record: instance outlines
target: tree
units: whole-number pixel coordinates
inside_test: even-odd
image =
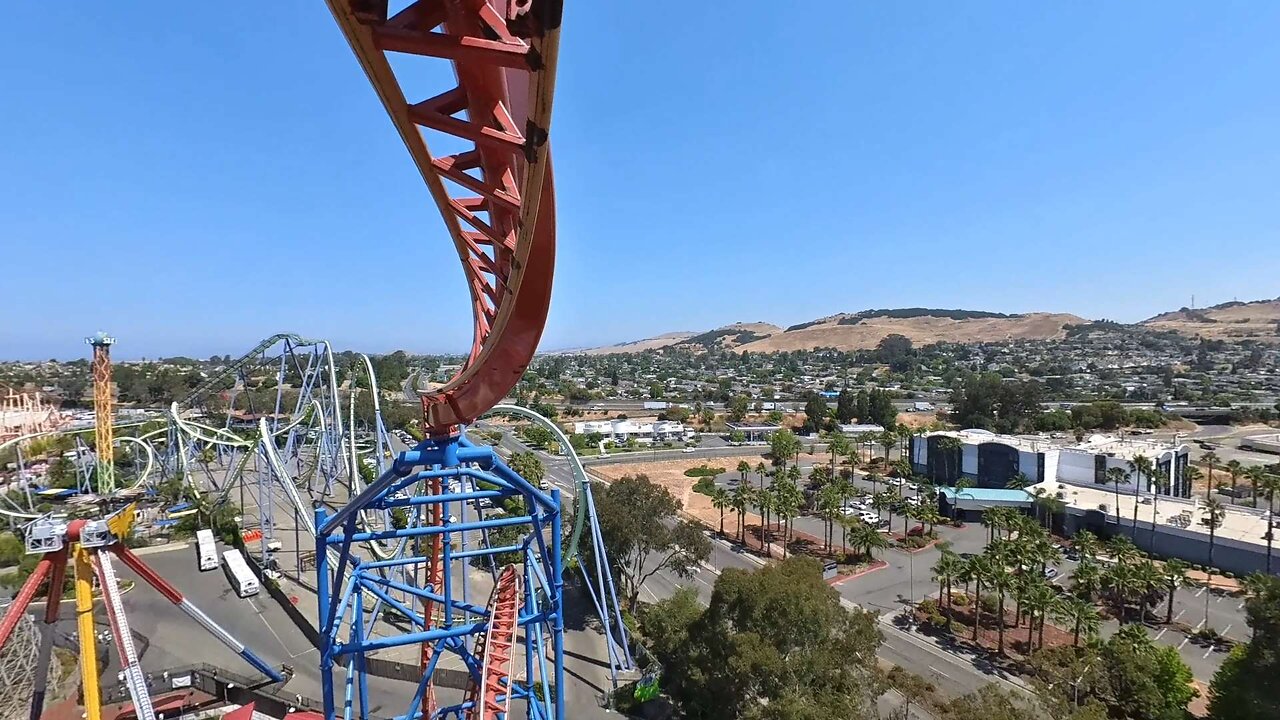
[[[639,616],[649,648],[662,664],[678,662],[688,643],[688,633],[690,628],[701,616],[704,609],[694,589],[686,587],[677,589],[673,595],[643,608]]]
[[[1252,631],[1252,639],[1247,643],[1236,646],[1214,676],[1211,686],[1209,704],[1210,717],[1214,720],[1272,720],[1280,716],[1280,579],[1267,575],[1253,575],[1245,582],[1250,595],[1245,603],[1248,624]]]
[[[951,587],[953,582],[960,577],[963,570],[964,560],[950,550],[943,548],[939,558],[932,568],[933,578],[939,585],[939,598],[946,608],[950,608],[951,602]]]
[[[1129,475],[1123,468],[1117,467],[1110,467],[1105,472],[1105,477],[1113,484],[1115,491],[1115,509],[1117,524],[1119,524],[1120,520],[1119,488],[1121,483],[1127,482]]]
[[[709,720],[856,717],[874,716],[874,700],[879,692],[875,669],[879,635],[873,615],[848,611],[841,605],[838,593],[824,583],[818,562],[798,556],[752,572],[728,568],[716,582],[708,608],[688,628],[684,650],[668,660],[662,677],[667,690],[685,717]]]
[[[1189,568],[1188,563],[1178,559],[1171,559],[1164,562],[1161,569],[1167,597],[1166,623],[1172,623],[1174,598],[1177,588],[1187,585],[1188,579],[1187,572]]]
[[[775,492],[775,508],[783,525],[784,534],[783,557],[787,557],[787,547],[791,540],[792,522],[798,514],[803,498],[803,494],[792,480],[788,479],[775,483],[772,488]]]
[[[1033,640],[1032,633],[1037,627],[1037,615],[1039,619],[1039,645],[1043,646],[1044,621],[1049,614],[1057,609],[1057,596],[1052,587],[1041,576],[1029,581],[1021,599],[1021,610],[1027,612],[1029,621],[1028,636],[1028,654],[1035,646]]]
[[[1253,506],[1256,507],[1257,501],[1257,496],[1259,487],[1266,475],[1264,467],[1260,465],[1248,467],[1244,472],[1245,477],[1249,480],[1251,488],[1251,497]]]
[[[740,543],[745,543],[745,513],[747,508],[750,503],[753,491],[749,484],[746,483],[744,474],[744,480],[736,484],[730,492],[730,505],[736,512],[738,516],[737,522],[738,526],[738,539]]]
[[[1266,493],[1268,502],[1268,515],[1274,518],[1274,503],[1276,491],[1280,491],[1280,473],[1267,473],[1261,480],[1260,487]],[[1269,524],[1265,536],[1267,541],[1266,574],[1270,576],[1272,565],[1272,549],[1274,537],[1274,528]]]
[[[727,418],[733,422],[741,422],[750,410],[750,399],[744,395],[735,395],[728,404],[727,409]]]
[[[836,416],[839,423],[844,424],[850,423],[854,418],[858,416],[856,400],[856,395],[848,389],[844,387],[840,392],[837,398]]]
[[[789,429],[783,428],[773,433],[770,438],[770,451],[774,464],[785,466],[788,461],[798,456],[802,448],[801,443]]]
[[[711,494],[711,500],[713,507],[719,511],[720,515],[719,528],[718,534],[724,538],[724,518],[725,510],[731,507],[732,501],[730,494],[724,487],[716,485]]]
[[[1206,489],[1206,499],[1210,498],[1214,488],[1213,476],[1213,472],[1216,466],[1220,462],[1220,457],[1213,451],[1208,451],[1201,456],[1201,460],[1206,466],[1208,470],[1208,475]]]
[[[1222,524],[1225,517],[1225,508],[1220,500],[1214,498],[1205,501],[1203,508],[1204,516],[1199,520],[1209,531],[1208,561],[1206,565],[1207,579],[1206,585],[1212,585],[1213,560],[1216,537],[1216,531]],[[1208,623],[1208,608],[1206,595],[1205,625]]]
[[[827,423],[828,419],[829,411],[825,398],[816,393],[811,393],[805,403],[806,425],[812,432],[820,432]]]
[[[10,532],[0,533],[0,567],[14,566],[19,564],[25,554],[25,544]]]
[[[1237,494],[1238,481],[1240,477],[1244,472],[1243,466],[1239,460],[1234,459],[1226,463],[1226,469],[1229,475],[1231,484],[1231,491],[1232,503],[1234,504],[1236,500]]]
[[[859,551],[862,556],[869,560],[874,560],[874,550],[888,548],[890,543],[877,529],[858,519],[851,519],[848,528],[848,543],[855,551]]]
[[[533,452],[518,451],[512,454],[509,467],[535,487],[539,487],[545,476],[545,468],[537,455]]]
[[[1096,635],[1101,625],[1101,616],[1093,602],[1086,599],[1074,596],[1067,596],[1058,603],[1053,612],[1056,618],[1073,628],[1073,646],[1078,646],[1082,633],[1087,637],[1092,637]]]
[[[634,613],[643,583],[660,570],[666,570],[686,579],[692,577],[692,569],[711,556],[711,543],[695,523],[676,518],[681,505],[666,489],[653,483],[644,475],[627,475],[596,493],[597,518],[611,562],[616,566],[630,610]]]

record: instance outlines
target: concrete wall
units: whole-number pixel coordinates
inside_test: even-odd
[[[1069,536],[1082,529],[1087,529],[1103,538],[1121,534],[1132,539],[1139,548],[1161,558],[1179,558],[1194,564],[1208,565],[1240,575],[1266,571],[1266,547],[1223,537],[1215,538],[1212,563],[1210,564],[1208,534],[1167,525],[1158,525],[1153,536],[1151,522],[1139,520],[1135,536],[1132,518],[1120,518],[1118,523],[1113,510],[1107,517],[1096,511],[1067,512],[1064,522],[1064,532]],[[1273,557],[1273,573],[1280,573],[1280,543],[1277,543]]]

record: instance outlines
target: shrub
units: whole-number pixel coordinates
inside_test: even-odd
[[[698,467],[690,468],[684,471],[684,475],[691,477],[709,477],[726,473],[726,469],[721,467],[709,467],[705,464]]]
[[[956,606],[961,607],[966,607],[970,604],[970,599],[967,595],[961,593],[951,595],[951,603]]]
[[[937,601],[931,598],[925,598],[917,605],[920,612],[926,615],[933,615],[937,613],[938,609]]]
[[[693,487],[693,491],[706,495],[712,495],[715,490],[715,484],[710,477],[700,477]]]
[[[927,621],[932,629],[941,631],[947,628],[949,624],[949,622],[947,618],[936,612],[930,615],[929,614]]]
[[[982,610],[988,613],[995,613],[998,607],[998,600],[994,594],[983,594],[980,599]]]

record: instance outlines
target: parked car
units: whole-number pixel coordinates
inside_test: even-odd
[[[691,446],[686,446],[680,451],[683,453],[693,453],[695,452],[695,448]]]
[[[1055,567],[1049,566],[1044,569],[1044,575],[1046,579],[1053,579],[1060,573]]]

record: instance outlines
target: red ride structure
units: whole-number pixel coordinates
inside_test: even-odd
[[[549,309],[554,265],[556,220],[549,137],[563,0],[416,0],[393,13],[387,0],[328,0],[328,5],[426,183],[461,262],[470,295],[474,327],[472,347],[459,373],[444,385],[420,394],[427,441],[398,458],[394,467],[333,515],[317,511],[317,549],[326,719],[336,716],[330,668],[345,658],[349,682],[358,688],[360,720],[369,709],[363,680],[366,652],[419,641],[423,678],[407,719],[440,717],[495,718],[505,715],[513,697],[525,700],[529,717],[563,719],[564,701],[533,698],[535,659],[544,684],[563,681],[563,619],[559,495],[542,493],[509,470],[489,449],[472,448],[459,430],[499,403],[517,383],[537,349]],[[382,594],[387,584],[374,571],[378,565],[352,556],[351,541],[382,536],[358,532],[353,517],[364,509],[388,510],[408,506],[425,515],[418,529],[383,533],[389,537],[419,536],[426,557],[396,560],[421,570],[421,586],[397,588],[418,598],[421,615],[404,604],[396,608],[421,631],[402,638],[372,639],[357,621],[363,590]],[[493,568],[495,588],[486,613],[458,598],[451,573],[462,559],[497,556],[499,549],[488,546],[488,530],[511,522],[486,517],[476,504],[476,522],[450,520],[485,495],[523,495],[529,516],[513,519],[530,529],[519,544],[505,549],[522,555],[525,568]],[[431,676],[444,650],[461,657],[473,678],[463,703],[439,708]],[[407,94],[392,68],[395,61],[449,63],[453,79],[425,97]],[[518,684],[512,674],[516,627],[524,627],[524,680]],[[455,540],[465,549],[468,535],[484,536],[483,547],[450,555]],[[395,497],[414,482],[423,482],[424,497]],[[442,492],[441,479],[462,481],[464,490]],[[477,471],[499,490],[483,490],[471,480]],[[354,605],[349,634],[341,632],[349,605]],[[344,715],[356,711],[350,692],[344,700]],[[434,155],[427,139],[453,151]],[[329,552],[338,558],[331,578]],[[483,638],[469,646],[471,634]]]
[[[555,199],[548,143],[562,7],[561,0],[417,0],[390,17],[386,0],[331,0],[328,4],[432,194],[460,259],[468,284],[475,324],[470,357],[450,382],[421,396],[426,427],[439,434],[473,420],[499,402],[518,381],[537,348],[549,309],[555,252]],[[387,57],[391,52],[451,62],[456,82],[430,97],[407,99]],[[450,136],[449,145],[461,143],[466,149],[450,155],[434,156],[426,143],[427,131]]]

